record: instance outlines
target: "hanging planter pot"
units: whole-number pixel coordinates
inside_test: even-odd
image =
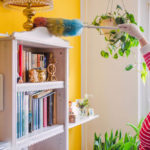
[[[128,57],[132,53],[131,48],[136,47],[139,45],[139,41],[134,37],[130,36],[128,33],[122,32],[121,33],[119,29],[117,30],[113,30],[103,29],[101,30],[97,29],[100,34],[103,33],[105,37],[105,41],[107,42],[107,47],[105,50],[101,50],[100,52],[101,56],[105,58],[109,58],[111,57],[117,60],[120,57]],[[130,23],[137,25],[137,23],[135,20],[134,15],[128,12],[124,9],[123,9],[118,5],[117,5],[115,10],[110,13],[106,13],[105,15],[100,16],[96,16],[92,23],[94,25],[99,26],[109,26],[113,27],[119,25],[119,24]],[[145,68],[145,63],[141,63],[143,69],[141,72],[141,78],[144,83],[146,82],[147,72]],[[136,65],[132,64],[129,65],[124,68],[126,69],[124,70],[129,71],[133,69],[133,68],[137,69]],[[143,32],[144,32],[143,28],[141,27],[138,28]]]
[[[102,26],[106,26],[113,27],[117,26],[116,21],[115,23],[115,19],[110,17],[111,18],[101,18],[99,25]],[[105,37],[109,38],[109,35],[111,34],[109,34],[111,30],[109,29],[101,29],[102,33],[106,36]]]

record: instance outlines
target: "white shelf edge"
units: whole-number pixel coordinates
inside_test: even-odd
[[[64,88],[64,81],[50,81],[52,82],[47,82],[33,83],[18,83],[17,86],[17,92],[22,92],[27,91],[25,92],[31,91],[46,90],[51,89],[55,89]]]
[[[74,123],[69,123],[69,129],[75,127],[79,125],[81,125],[88,122],[93,120],[99,117],[99,115],[95,115],[93,116],[83,117],[83,118],[78,120]]]
[[[64,132],[64,125],[52,125],[54,126],[43,128],[38,130],[33,132],[34,133],[29,133],[29,134],[19,139],[17,139],[17,148],[19,149],[23,148],[27,147],[26,148],[37,143],[53,137],[60,134]]]

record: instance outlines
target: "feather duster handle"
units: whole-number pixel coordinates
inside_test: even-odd
[[[111,29],[119,29],[116,27],[103,27],[99,26],[85,25],[79,20],[78,19],[68,20],[70,19],[54,18],[50,18],[38,17],[34,19],[34,27],[39,27],[44,26],[42,27],[47,27],[47,28],[51,34],[58,36],[76,36],[81,34],[82,33],[82,29],[85,28],[98,28],[102,29],[100,28]]]

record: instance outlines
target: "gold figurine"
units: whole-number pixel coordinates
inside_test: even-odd
[[[55,63],[56,65],[56,58],[55,60],[54,56],[52,52],[50,52],[49,59],[49,63],[47,68],[48,76],[47,81],[56,81],[57,80],[56,77],[55,72],[56,74],[56,68]]]

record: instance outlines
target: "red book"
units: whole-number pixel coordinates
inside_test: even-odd
[[[47,97],[44,97],[43,102],[43,127],[47,127]]]
[[[23,46],[21,45],[19,45],[19,76],[22,77],[22,72],[23,68],[21,67],[23,67],[22,64],[22,56]]]
[[[37,54],[37,67],[41,67],[40,64],[40,54]]]

